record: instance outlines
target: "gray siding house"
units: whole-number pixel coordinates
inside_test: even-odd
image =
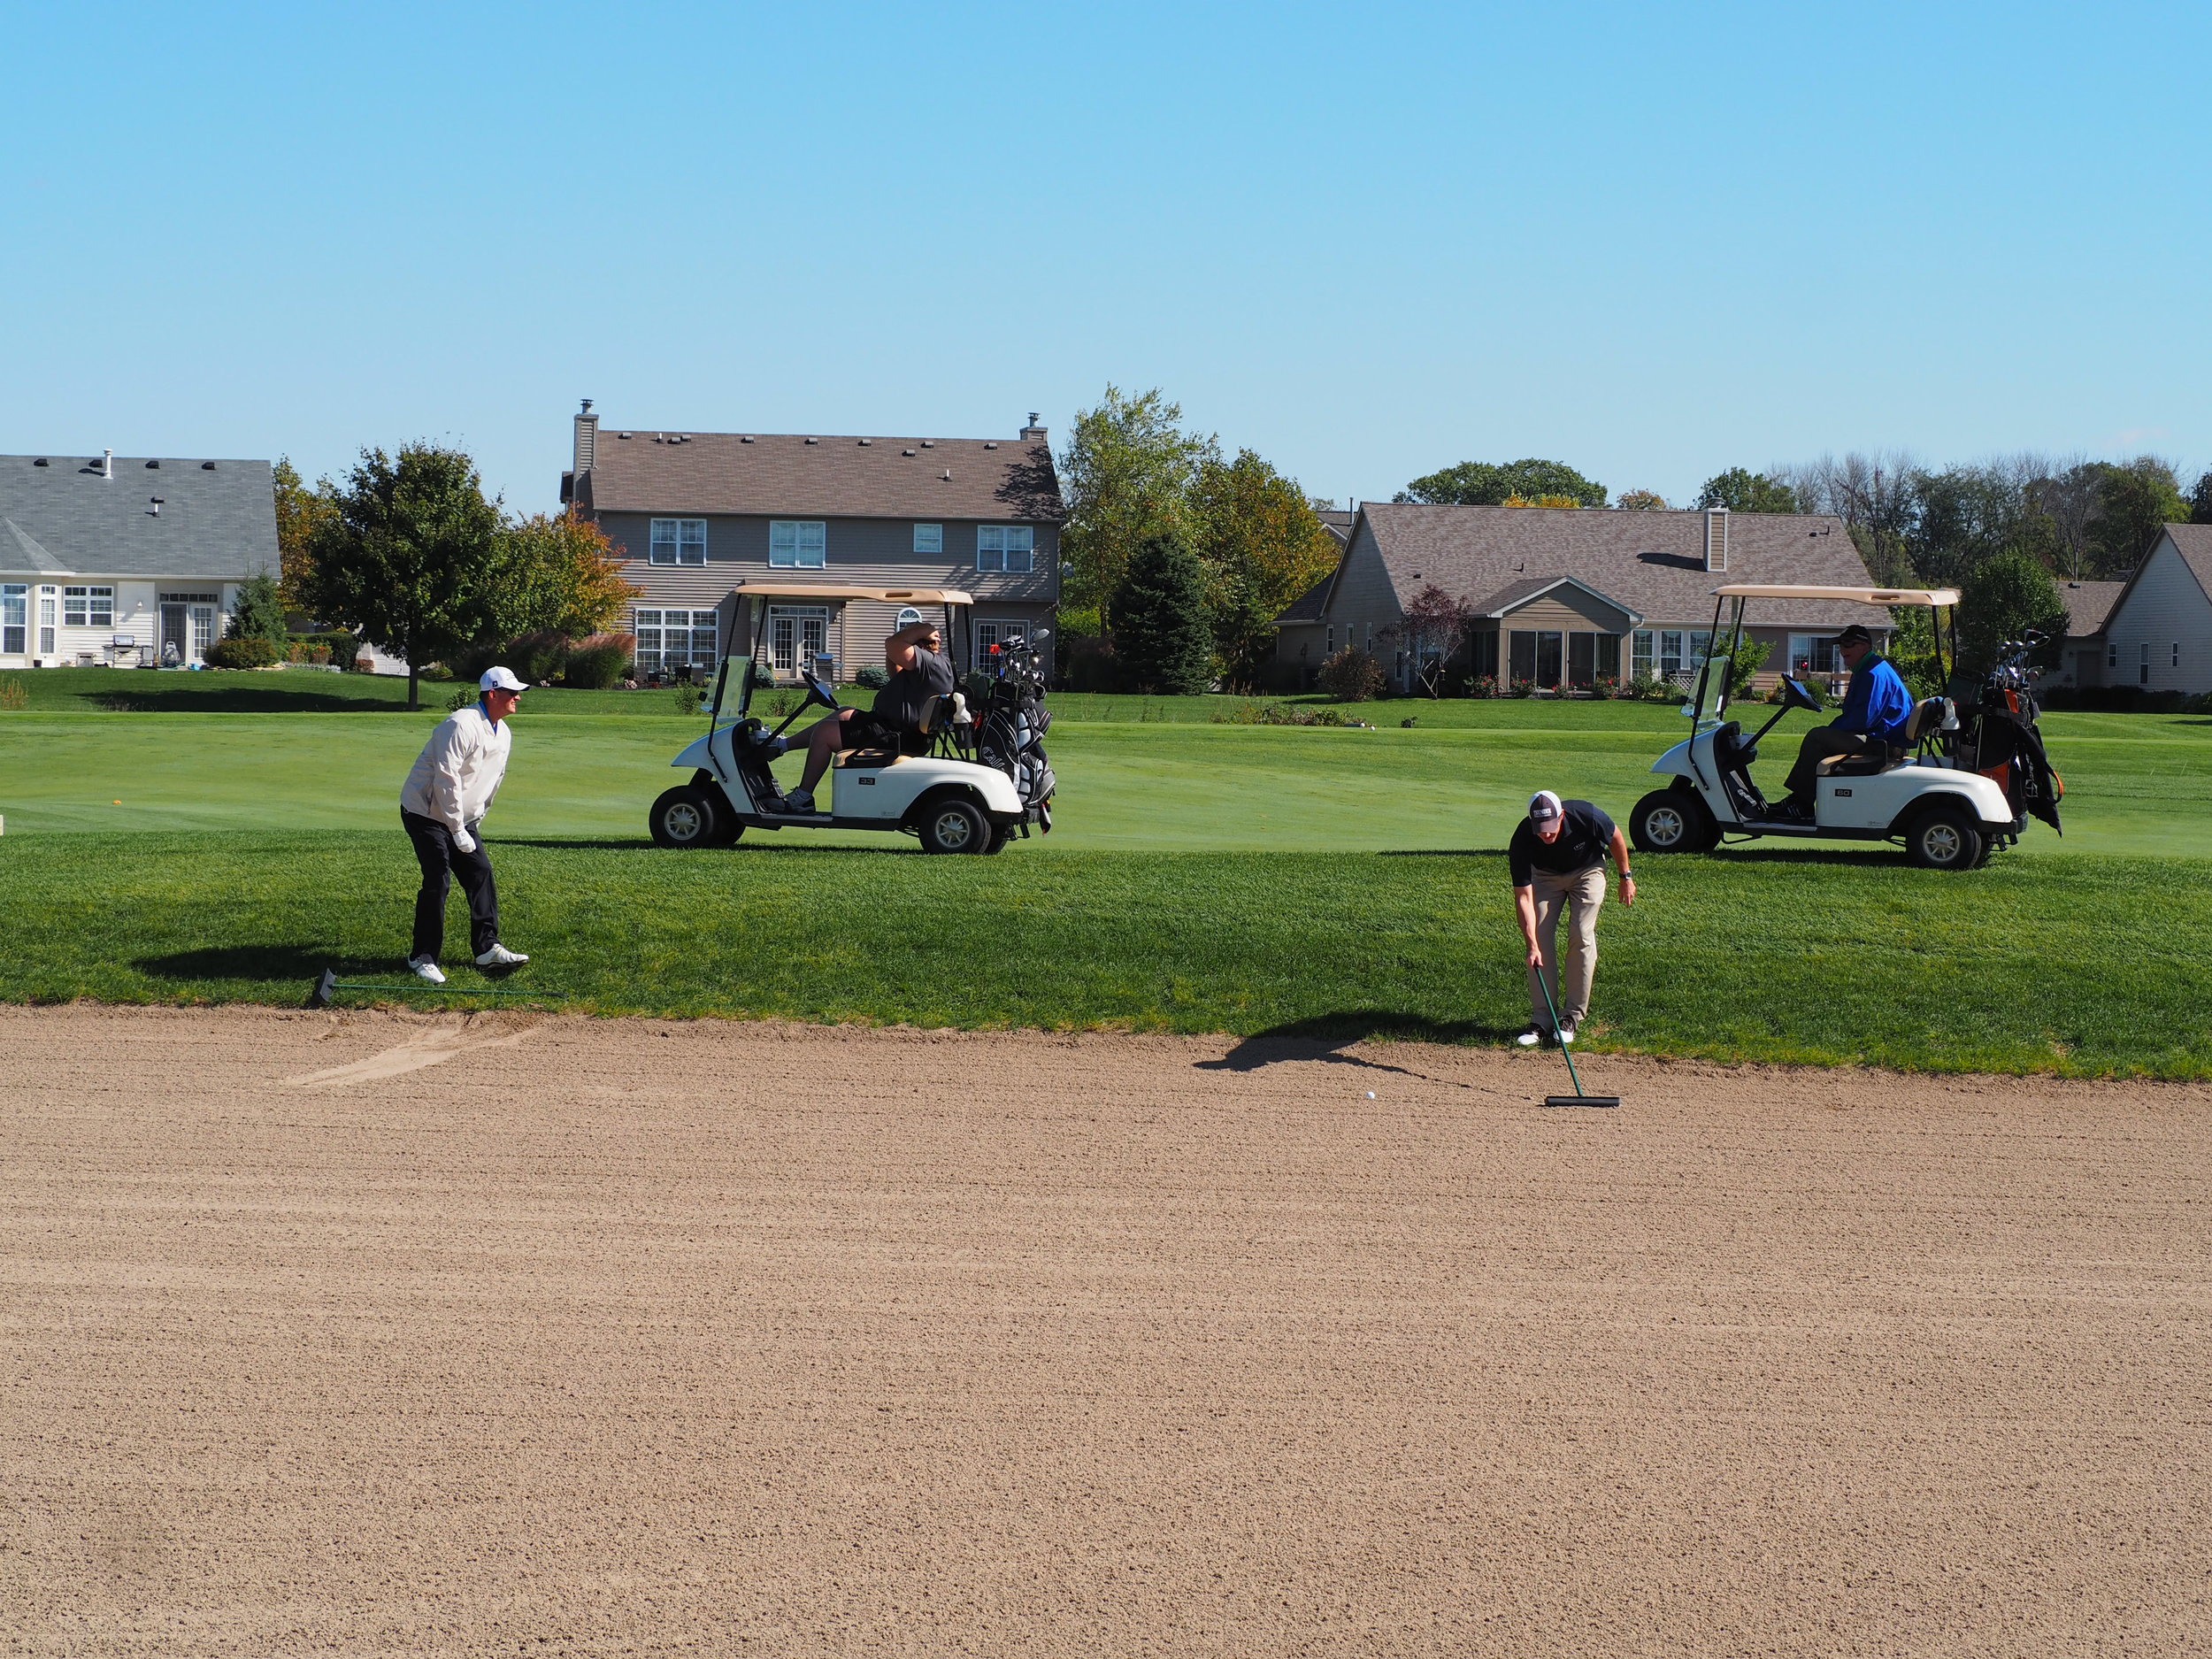
[[[963,589],[974,595],[963,659],[1015,633],[1025,633],[1048,619],[1059,598],[1061,498],[1045,429],[1035,418],[1008,440],[682,432],[606,426],[587,404],[574,420],[572,470],[563,477],[562,496],[621,549],[626,579],[641,590],[632,614],[641,673],[710,664],[725,653],[747,651],[786,679],[815,656],[831,655],[841,678],[881,659],[882,641],[902,624],[902,606],[796,595],[779,602],[777,584]],[[747,639],[751,597],[768,596],[763,640]]]
[[[2212,526],[2170,524],[2111,603],[2084,662],[2075,625],[2070,621],[2068,645],[2079,685],[2135,687],[2147,691],[2172,691],[2193,695],[2212,693]]]
[[[108,451],[101,457],[0,456],[0,668],[197,663],[229,622],[239,585],[253,574],[279,572],[271,465],[267,461],[118,457]]]
[[[1713,620],[1713,588],[1731,581],[1857,587],[1874,586],[1842,522],[1830,516],[1578,510],[1366,503],[1361,506],[1339,568],[1278,618],[1278,660],[1307,677],[1333,651],[1355,644],[1378,657],[1397,688],[1408,688],[1417,671],[1394,634],[1408,604],[1432,582],[1471,611],[1471,637],[1443,677],[1448,687],[1473,675],[1530,680],[1547,689],[1573,690],[1602,677],[1621,680],[1686,672],[1701,652]],[[1836,601],[1755,604],[1750,631],[1770,642],[1764,684],[1786,669],[1827,680],[1841,671],[1827,640],[1852,622],[1886,636],[1892,621],[1883,608]]]

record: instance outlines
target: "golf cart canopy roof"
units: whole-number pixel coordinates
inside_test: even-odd
[[[972,605],[972,595],[964,590],[927,588],[891,588],[818,583],[787,582],[770,579],[754,582],[739,581],[737,590],[745,597],[761,596],[819,599],[868,600],[899,603]]]
[[[1883,606],[1955,607],[1960,602],[1960,590],[1947,588],[1935,590],[1766,584],[1729,584],[1712,590],[1717,596],[1743,598],[1812,599],[1854,602]]]

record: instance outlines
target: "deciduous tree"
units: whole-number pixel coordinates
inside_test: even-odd
[[[1796,493],[1788,482],[1770,474],[1755,473],[1739,465],[1705,480],[1694,504],[1700,509],[1725,508],[1734,512],[1793,514],[1801,511]]]
[[[2150,552],[2165,524],[2188,520],[2191,508],[2182,496],[2171,465],[2147,455],[2107,469],[2100,480],[2098,511],[2090,528],[2089,541],[2096,575],[2116,576],[2131,571]]]
[[[280,457],[273,470],[274,511],[280,557],[280,588],[285,603],[303,609],[300,590],[309,559],[309,546],[316,526],[335,511],[334,490],[327,478],[319,480],[311,489],[306,487],[288,458]]]
[[[1633,511],[1663,511],[1669,509],[1669,503],[1663,496],[1655,492],[1646,489],[1634,489],[1624,493],[1614,502],[1615,510]]]
[[[1248,449],[1228,463],[1211,454],[1200,462],[1192,482],[1189,503],[1197,549],[1207,572],[1208,602],[1218,663],[1227,678],[1248,685],[1256,680],[1275,648],[1274,618],[1334,567],[1340,551],[1300,487]]]
[[[1059,461],[1059,478],[1066,514],[1061,538],[1062,556],[1073,568],[1064,593],[1068,604],[1079,608],[1098,605],[1117,592],[1137,546],[1155,536],[1188,536],[1193,527],[1188,492],[1198,467],[1218,453],[1215,441],[1180,430],[1181,409],[1156,388],[1133,397],[1110,384],[1097,407],[1078,412]]]
[[[2048,636],[2034,659],[2047,668],[2058,664],[2066,629],[2066,610],[2053,577],[2041,561],[2028,553],[2016,550],[1995,555],[1978,565],[1962,583],[1958,626],[1961,665],[1972,672],[1985,670],[1995,661],[2001,641],[2020,639],[2031,629]]]
[[[403,447],[395,457],[380,449],[366,449],[335,496],[334,511],[313,527],[301,595],[306,608],[408,663],[410,710],[419,708],[420,670],[480,636],[485,627],[489,581],[498,564],[502,527],[499,506],[485,498],[474,465],[465,454],[422,442]]]
[[[571,641],[597,633],[621,617],[641,590],[624,580],[620,554],[596,524],[560,513],[522,516],[501,527],[494,565],[486,580],[484,615],[477,621],[477,639],[505,640],[534,632],[549,632]]]
[[[1548,495],[1571,496],[1582,507],[1603,507],[1608,497],[1604,487],[1563,463],[1534,457],[1502,464],[1465,462],[1414,480],[1394,498],[1400,502],[1475,505],[1502,505],[1516,495],[1529,503]]]
[[[1465,641],[1471,619],[1468,606],[1432,581],[1425,584],[1405,606],[1402,620],[1386,631],[1396,647],[1407,652],[1409,680],[1426,690],[1432,698],[1440,696],[1446,666]]]

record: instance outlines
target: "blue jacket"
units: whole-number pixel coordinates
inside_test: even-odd
[[[1912,695],[1897,671],[1883,656],[1869,655],[1853,672],[1843,707],[1834,724],[1847,730],[1863,733],[1888,742],[1901,742],[1903,730],[1913,706]]]

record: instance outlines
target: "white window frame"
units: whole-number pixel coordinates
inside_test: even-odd
[[[770,525],[769,565],[772,569],[822,569],[826,562],[826,521],[772,520]]]
[[[944,544],[944,526],[941,523],[918,523],[913,524],[911,551],[918,555],[941,557]]]
[[[1030,625],[1018,618],[999,618],[978,620],[975,625],[976,659],[979,664],[987,658],[992,647],[1011,637],[1026,637]]]
[[[769,605],[763,626],[771,666],[777,674],[796,675],[801,657],[810,664],[814,656],[829,653],[831,611],[827,606]],[[818,625],[818,638],[809,640]]]
[[[666,672],[679,666],[709,667],[718,660],[719,621],[717,611],[677,607],[640,607],[634,609],[633,629],[636,641],[634,653],[636,671],[641,674]]]
[[[113,630],[115,588],[111,586],[81,585],[63,587],[63,626],[67,627],[88,627]]]
[[[1033,526],[1018,525],[980,525],[977,529],[975,567],[978,571],[1012,573],[1033,573],[1034,569],[1034,531]]]
[[[1787,671],[1793,677],[1801,674],[1832,679],[1847,672],[1832,636],[1821,634],[1793,634],[1788,636]]]
[[[39,656],[52,657],[58,651],[58,631],[62,613],[58,588],[56,585],[42,585],[39,590],[38,611]]]
[[[649,522],[649,564],[658,565],[704,565],[707,561],[708,526],[705,518],[656,518]]]
[[[29,585],[18,583],[0,584],[0,656],[19,657],[27,655],[29,610]]]

